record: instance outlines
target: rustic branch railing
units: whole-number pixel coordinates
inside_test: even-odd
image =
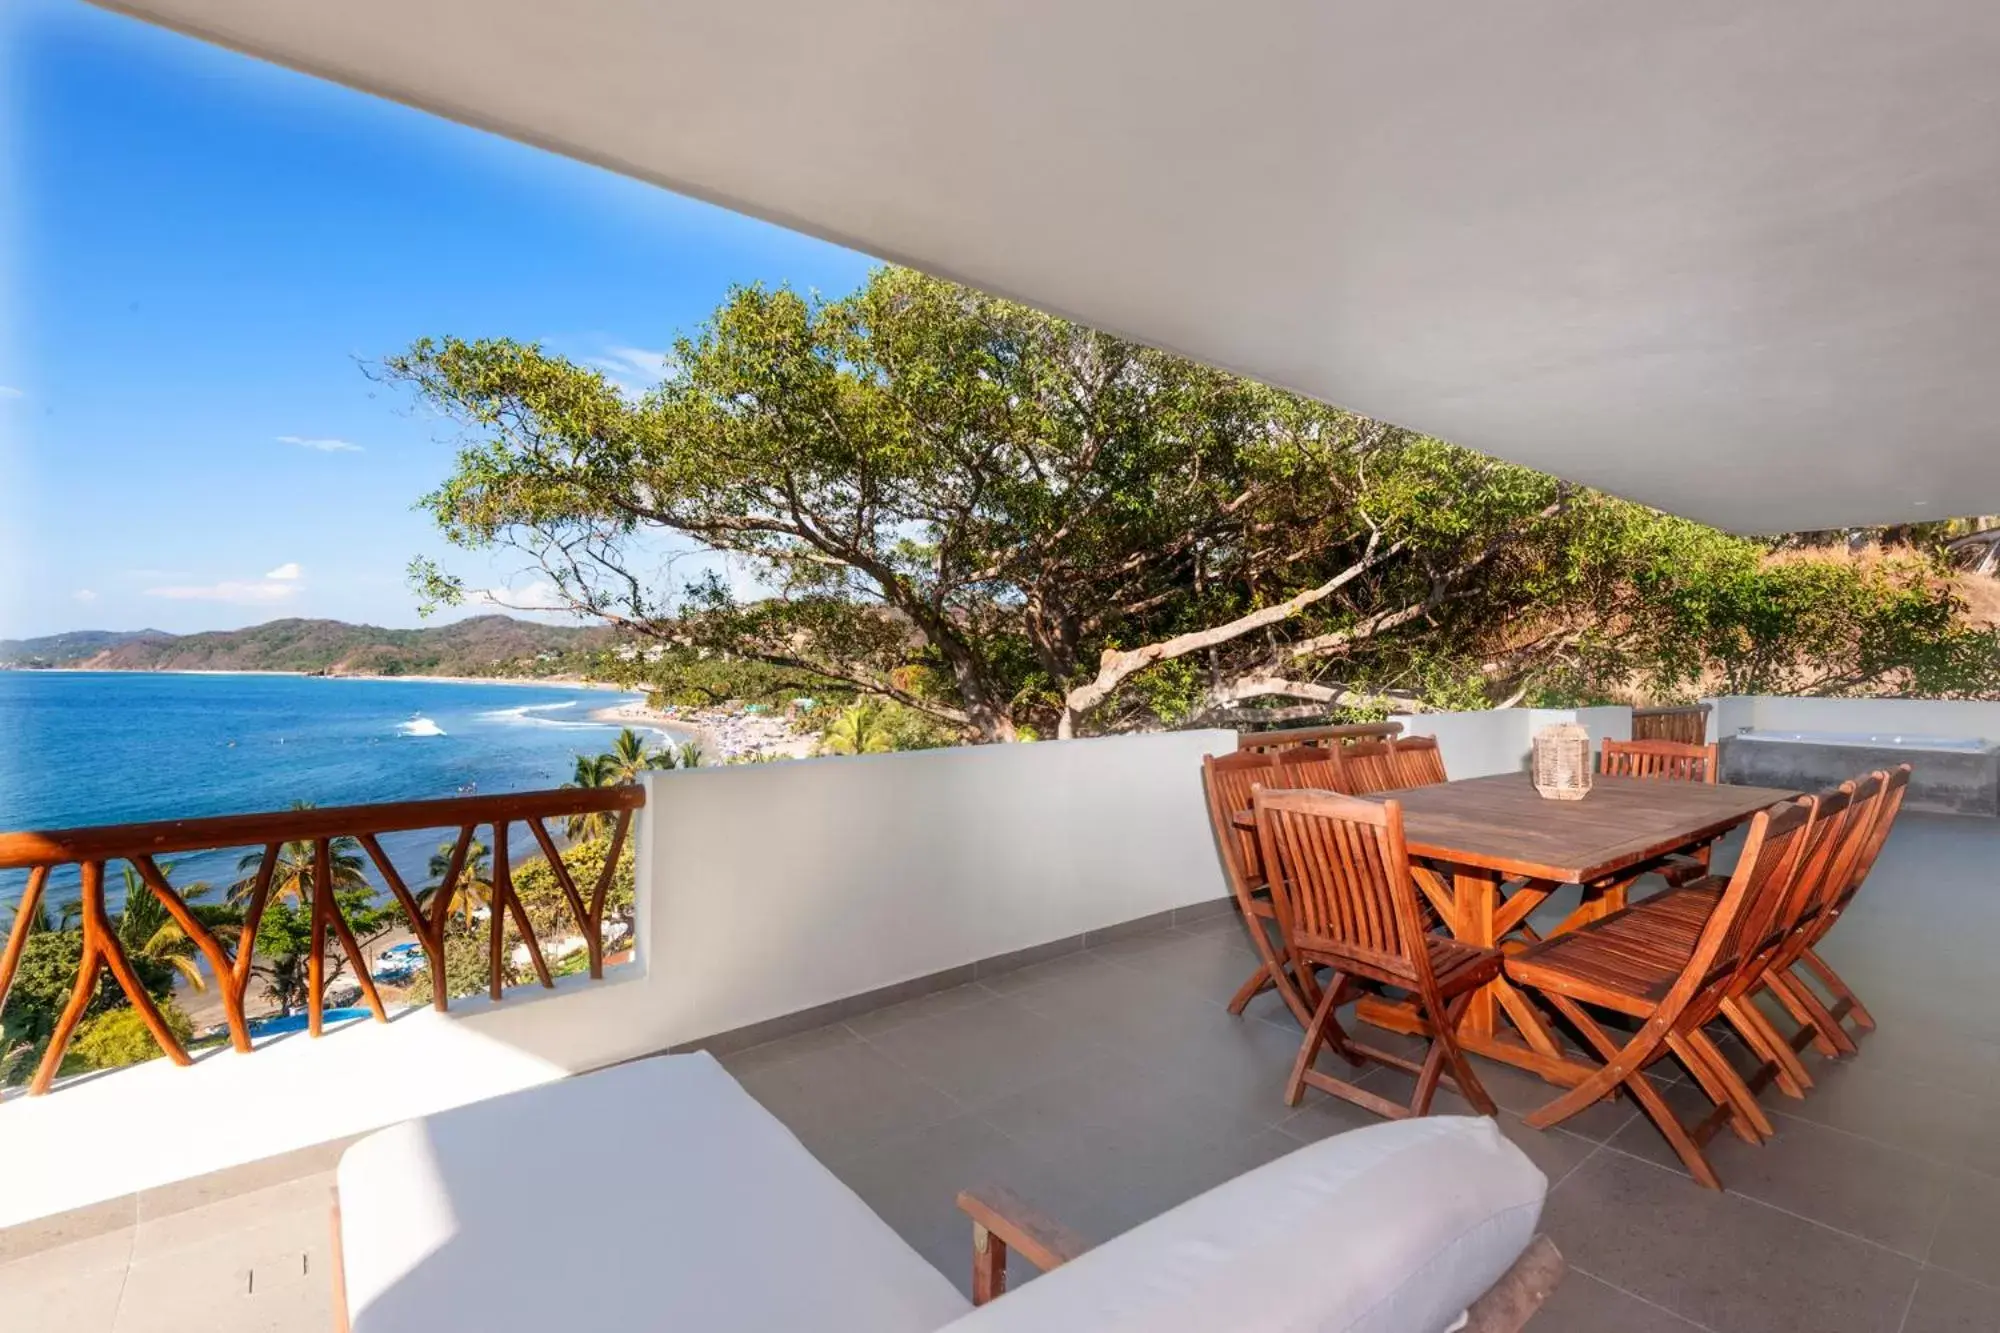
[[[1334,725],[1269,730],[1239,733],[1238,750],[1273,752],[1311,745],[1339,744],[1348,741],[1390,738],[1401,733],[1402,725],[1396,722]]]
[[[1697,705],[1636,708],[1632,710],[1631,740],[1658,740],[1697,745],[1706,744],[1710,705]]]
[[[350,837],[360,844],[408,921],[429,965],[435,1009],[448,1008],[444,934],[479,826],[491,828],[492,890],[488,906],[490,996],[499,1001],[503,988],[506,924],[511,919],[543,987],[555,985],[525,906],[515,890],[508,832],[515,822],[527,825],[578,925],[592,978],[603,977],[605,907],[634,813],[646,800],[639,785],[427,801],[323,808],[61,830],[0,833],[0,869],[29,871],[0,959],[0,1009],[4,1006],[54,868],[75,865],[79,870],[83,953],[73,988],[29,1087],[30,1096],[46,1093],[107,968],[167,1057],[184,1066],[192,1060],[146,991],[105,907],[104,880],[107,864],[125,860],[195,947],[215,979],[231,1044],[239,1052],[253,1049],[245,1010],[258,930],[269,903],[282,849],[288,844],[311,843],[312,863],[305,896],[310,914],[307,1010],[310,1034],[322,1034],[325,960],[329,933],[347,958],[376,1020],[387,1022],[387,1011],[335,891],[334,842]],[[262,855],[249,886],[233,952],[191,909],[158,864],[161,855],[262,846]],[[446,869],[426,907],[409,887],[381,845],[381,835],[438,829],[456,829]],[[578,887],[545,821],[615,814],[607,855],[587,897]]]

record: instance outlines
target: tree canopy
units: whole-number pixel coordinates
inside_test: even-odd
[[[1624,692],[1689,693],[1709,682],[1838,692],[1899,685],[1939,694],[1992,693],[2000,683],[1993,635],[1967,625],[1946,573],[1924,557],[1824,558],[1737,538],[910,271],[884,267],[850,296],[828,300],[754,286],[734,290],[706,326],[676,342],[665,379],[633,399],[593,370],[516,340],[421,340],[382,369],[466,430],[455,470],[424,504],[453,544],[525,551],[564,606],[668,647],[668,666],[701,677],[722,662],[753,663],[805,688],[890,700],[980,741],[1226,719],[1246,710],[1467,706]],[[713,573],[677,584],[654,571],[669,538],[728,555],[751,573],[761,595],[741,597]],[[451,574],[420,560],[412,576],[432,602],[464,595]]]

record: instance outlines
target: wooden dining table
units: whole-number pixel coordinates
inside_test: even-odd
[[[1456,939],[1486,948],[1519,948],[1538,937],[1525,920],[1564,884],[1582,885],[1582,902],[1547,934],[1561,934],[1624,907],[1630,886],[1673,854],[1708,844],[1772,805],[1798,793],[1777,788],[1598,776],[1587,797],[1573,802],[1541,798],[1527,775],[1510,773],[1374,794],[1368,799],[1399,801],[1416,883]],[[1464,1049],[1533,1071],[1552,1082],[1574,1086],[1597,1067],[1566,1055],[1537,1008],[1502,975],[1475,995],[1457,1032]],[[1361,1019],[1393,1031],[1418,1032],[1418,1022],[1410,1005],[1372,997],[1358,1007]]]

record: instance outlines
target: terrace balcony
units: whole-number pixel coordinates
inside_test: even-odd
[[[329,1329],[328,1206],[332,1167],[348,1141],[377,1125],[659,1051],[702,1045],[916,1250],[964,1287],[970,1283],[970,1228],[952,1201],[960,1186],[996,1180],[1092,1240],[1103,1240],[1304,1143],[1376,1123],[1367,1112],[1312,1091],[1295,1111],[1279,1095],[1298,1043],[1297,1024],[1268,993],[1237,1018],[1223,1007],[1254,959],[1216,868],[1197,785],[1198,756],[1234,747],[1233,733],[1201,732],[652,775],[634,825],[640,869],[636,957],[623,968],[395,1016],[173,1065],[163,1060],[0,1104],[0,1312],[8,1329]],[[1759,1148],[1719,1135],[1710,1150],[1726,1192],[1698,1189],[1649,1122],[1622,1098],[1540,1133],[1520,1120],[1552,1094],[1536,1076],[1481,1060],[1503,1129],[1550,1178],[1544,1224],[1571,1270],[1532,1329],[1930,1332],[1993,1327],[2000,1290],[2000,1045],[1992,1024],[2000,983],[1989,962],[2000,906],[1984,889],[2000,859],[2000,823],[1919,812],[1904,815],[1862,895],[1824,950],[1868,1001],[1880,1025],[1852,1061],[1808,1061],[1818,1085],[1803,1102],[1765,1095],[1778,1135]],[[2000,735],[2000,708],[1984,705],[1722,699],[1710,727]],[[1520,768],[1527,734],[1555,714],[1508,710],[1402,719],[1438,737],[1453,778]],[[527,1146],[519,1170],[586,1175],[616,1155],[618,1126],[604,1125],[605,1152],[562,1142]],[[1630,730],[1625,709],[1575,714],[1600,738]],[[1661,1073],[1670,1102],[1697,1097],[1676,1071]],[[1364,1083],[1393,1096],[1406,1075],[1382,1069]],[[1532,919],[1553,923],[1572,903],[1559,894]]]

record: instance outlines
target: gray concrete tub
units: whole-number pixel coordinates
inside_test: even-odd
[[[1910,735],[1747,730],[1722,740],[1721,775],[1725,782],[1819,790],[1876,769],[1887,770],[1904,763],[1912,764],[1912,776],[1904,807],[1923,812],[2000,817],[2000,744],[1977,738]]]

